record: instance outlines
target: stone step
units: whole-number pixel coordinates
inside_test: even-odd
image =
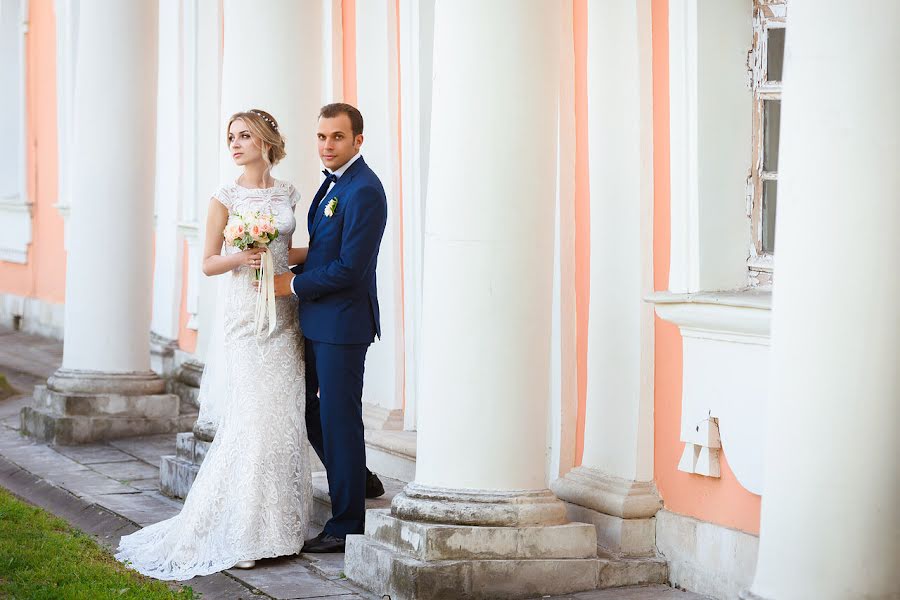
[[[370,470],[385,477],[407,483],[415,479],[416,447],[416,432],[412,431],[380,430],[366,429],[365,436],[367,466]]]

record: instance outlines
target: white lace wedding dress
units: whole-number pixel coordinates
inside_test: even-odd
[[[162,580],[184,580],[230,568],[237,562],[299,553],[307,530],[311,490],[310,464],[306,448],[303,343],[297,320],[297,299],[292,296],[277,299],[276,327],[270,336],[255,333],[254,320],[256,297],[253,269],[241,267],[223,276],[232,279],[226,289],[223,323],[224,385],[211,387],[225,391],[224,398],[217,398],[218,429],[180,514],[122,538],[116,558],[143,574]],[[275,214],[279,235],[270,246],[276,274],[288,270],[288,250],[295,225],[293,210],[299,197],[291,183],[278,181],[269,189],[247,189],[231,183],[219,189],[215,197],[233,213],[256,211]]]

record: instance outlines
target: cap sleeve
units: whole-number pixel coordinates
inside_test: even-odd
[[[234,196],[228,186],[222,186],[211,196],[214,198],[231,212],[234,201]]]
[[[290,187],[289,199],[291,208],[294,209],[300,200],[300,196],[299,192],[292,183]]]

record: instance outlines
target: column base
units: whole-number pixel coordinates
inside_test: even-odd
[[[597,589],[604,561],[596,557],[596,539],[593,526],[577,523],[542,526],[504,527],[426,523],[399,519],[384,509],[367,511],[365,535],[348,536],[344,570],[348,578],[376,594],[388,594],[395,600],[467,600],[508,599],[574,592]]]
[[[108,374],[93,372],[83,372],[60,369],[48,381],[48,386],[36,386],[34,393],[34,405],[22,409],[20,416],[23,432],[41,441],[61,445],[71,445],[125,437],[182,431],[190,429],[196,414],[181,414],[179,397],[165,393],[165,381],[152,373]]]
[[[160,491],[168,496],[182,499],[186,497],[196,477],[205,456],[212,442],[196,438],[193,433],[187,432],[177,434],[175,455],[162,456],[160,466]]]
[[[656,555],[656,523],[654,515],[661,507],[661,501],[652,482],[634,482],[610,476],[590,467],[578,467],[552,483],[551,487],[558,497],[566,502],[568,519],[592,524],[596,527],[599,546],[614,554],[629,557],[652,557]]]

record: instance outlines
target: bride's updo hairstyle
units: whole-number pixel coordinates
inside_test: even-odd
[[[226,129],[226,144],[230,145],[228,137],[232,123],[239,119],[243,120],[251,134],[259,142],[264,159],[270,168],[275,165],[286,156],[285,147],[285,141],[279,130],[279,126],[273,116],[267,112],[259,109],[249,109],[251,110],[236,113],[230,117]]]

